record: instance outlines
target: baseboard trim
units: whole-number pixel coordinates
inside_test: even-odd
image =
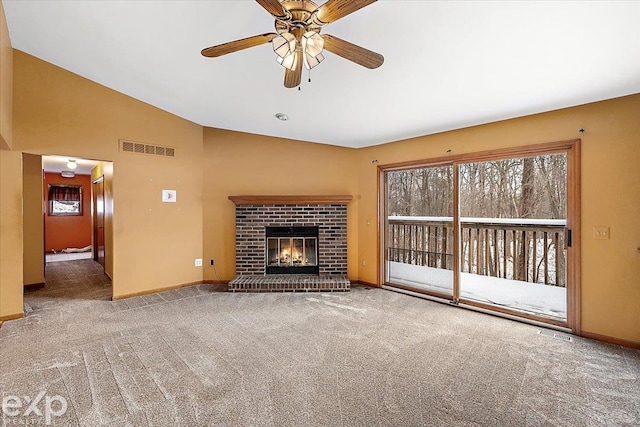
[[[358,285],[370,287],[375,288],[382,288],[379,285],[363,281],[359,280],[352,282],[352,286],[358,286]]]
[[[25,284],[23,286],[24,291],[30,291],[44,288],[46,286],[46,282],[39,282],[41,283]]]
[[[228,290],[228,281],[220,280],[204,280],[201,284],[212,285],[212,291],[215,292],[227,292]]]
[[[15,314],[3,316],[0,317],[0,327],[3,322],[20,319],[24,317],[24,313],[17,313]]]
[[[599,341],[611,344],[618,345],[635,349],[640,349],[640,342],[632,341],[618,338],[600,334],[584,331],[582,331],[580,335],[585,338],[593,339]]]
[[[229,281],[221,280],[206,280],[202,281],[202,284],[206,284],[223,285],[228,285]]]
[[[147,295],[177,289],[194,286],[203,284],[203,281],[198,281],[196,282],[192,282],[160,288],[156,288],[148,290],[127,294],[120,295],[116,295],[112,296],[111,300],[113,301],[135,297]]]

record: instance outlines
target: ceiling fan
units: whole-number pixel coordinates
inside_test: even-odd
[[[206,48],[200,52],[204,57],[217,57],[271,42],[278,62],[285,68],[284,86],[288,88],[300,86],[303,66],[310,70],[324,60],[322,52],[326,50],[367,68],[374,69],[382,65],[385,60],[382,55],[328,34],[319,35],[323,27],[377,1],[378,0],[329,0],[319,8],[314,2],[306,0],[255,0],[274,17],[276,33],[267,33]]]

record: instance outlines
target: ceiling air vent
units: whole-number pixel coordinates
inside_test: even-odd
[[[176,148],[156,145],[146,144],[123,140],[119,140],[119,151],[124,152],[142,154],[152,155],[166,157],[176,157]]]

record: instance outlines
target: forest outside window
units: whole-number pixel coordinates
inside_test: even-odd
[[[54,185],[49,185],[48,193],[49,207],[49,215],[75,215],[79,216],[82,215],[82,186]]]

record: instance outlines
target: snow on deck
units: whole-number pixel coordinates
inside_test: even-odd
[[[466,273],[461,273],[460,284],[460,298],[502,306],[512,309],[535,314],[549,316],[566,321],[566,288]],[[453,274],[451,270],[393,262],[389,262],[389,279],[391,283],[410,286],[416,288],[451,295],[453,291]]]
[[[460,220],[463,223],[497,224],[514,225],[527,225],[550,226],[566,226],[566,219],[533,219],[511,218],[485,218],[461,217]],[[442,217],[420,216],[389,216],[388,221],[403,221],[426,222],[453,222],[453,217]]]

